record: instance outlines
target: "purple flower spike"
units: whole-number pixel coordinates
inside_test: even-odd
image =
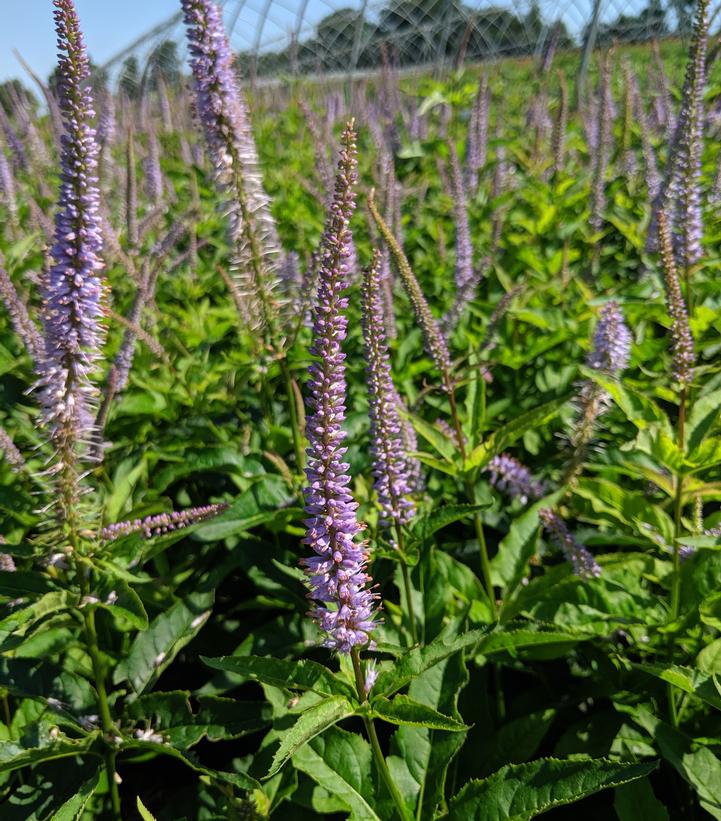
[[[365,351],[369,405],[371,449],[375,487],[382,510],[381,526],[388,527],[393,523],[404,524],[410,521],[415,511],[415,504],[408,497],[411,492],[410,465],[403,443],[402,430],[393,382],[385,333],[385,322],[380,279],[381,254],[376,251],[372,263],[365,271],[362,290],[363,332]]]
[[[577,541],[561,518],[552,509],[543,509],[539,511],[539,516],[548,535],[562,551],[566,560],[570,562],[576,575],[583,578],[600,577],[601,569],[592,555],[584,545]]]
[[[108,542],[138,532],[143,534],[145,538],[164,535],[169,532],[182,529],[207,520],[216,516],[225,511],[229,506],[225,503],[219,503],[184,510],[152,515],[144,518],[121,522],[109,525],[101,530],[100,538]]]
[[[523,505],[532,500],[537,500],[543,497],[544,491],[543,485],[539,482],[534,480],[528,468],[515,458],[507,454],[500,454],[492,459],[488,465],[491,484],[498,490],[507,494],[512,498],[518,498]]]
[[[615,301],[610,301],[602,308],[600,318],[596,326],[593,341],[593,349],[586,362],[589,367],[607,374],[614,376],[627,368],[630,357],[632,339],[621,310]]]
[[[54,0],[54,13],[59,50],[59,101],[65,128],[61,143],[61,186],[52,253],[54,264],[42,283],[42,321],[45,343],[44,360],[39,363],[43,421],[56,448],[59,470],[74,461],[77,445],[87,441],[94,432],[92,407],[97,392],[90,379],[104,339],[103,317],[104,283],[100,275],[103,265],[101,258],[102,241],[96,169],[98,148],[91,121],[94,116],[91,94],[87,86],[89,65],[75,9],[72,0]]]
[[[251,130],[249,113],[233,64],[233,56],[223,24],[221,10],[210,0],[181,0],[187,34],[198,116],[203,127],[218,186],[228,197],[227,212],[235,255],[232,271],[234,281],[243,298],[243,320],[252,327],[262,325],[276,343],[278,305],[273,293],[277,277],[277,269],[281,256],[275,223],[270,212],[268,196],[264,190],[256,148]]]
[[[369,577],[365,571],[367,560],[366,546],[355,541],[361,529],[356,517],[357,506],[348,487],[350,482],[349,465],[342,460],[346,451],[344,430],[346,385],[344,358],[341,345],[346,336],[347,319],[344,314],[349,300],[342,294],[347,285],[351,238],[349,222],[355,207],[353,187],[357,179],[355,133],[352,120],[344,131],[334,193],[320,247],[317,299],[313,311],[313,342],[310,351],[316,358],[310,367],[307,432],[309,442],[305,489],[306,535],[304,542],[317,554],[302,561],[309,578],[309,597],[314,603],[311,614],[322,630],[328,634],[325,645],[347,655],[355,647],[367,645],[375,625],[375,595],[368,589]]]

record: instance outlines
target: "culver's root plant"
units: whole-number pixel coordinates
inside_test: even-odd
[[[588,82],[579,85],[574,35],[544,7],[531,22],[549,34],[541,60],[519,53],[490,64],[479,37],[444,13],[442,42],[460,50],[453,73],[409,72],[412,50],[373,45],[396,11],[350,15],[369,37],[347,39],[341,12],[272,52],[236,53],[233,46],[247,20],[208,0],[179,0],[172,37],[156,42],[146,64],[131,53],[108,74],[93,68],[72,0],[54,0],[59,65],[47,82],[34,73],[0,85],[0,536],[0,817],[4,821],[114,819],[449,821],[582,817],[623,821],[721,818],[721,592],[721,387],[718,277],[721,83],[713,8],[699,0],[688,19],[690,38],[617,44],[591,61]],[[342,59],[349,41],[368,73],[308,79],[310,54]],[[115,21],[115,4],[87,4],[87,14]],[[599,42],[626,29],[611,19],[599,27]],[[530,21],[506,9],[509,36]],[[660,7],[632,19],[645,27],[667,13]]]

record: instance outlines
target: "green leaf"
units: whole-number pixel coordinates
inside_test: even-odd
[[[260,477],[230,505],[230,507],[219,516],[210,521],[199,526],[194,538],[204,542],[221,540],[230,536],[248,532],[259,525],[271,522],[278,517],[279,511],[285,509],[292,500],[285,482],[280,476],[269,474]]]
[[[514,658],[520,651],[539,649],[542,653],[550,648],[563,648],[591,638],[589,634],[565,628],[541,624],[524,623],[519,626],[512,624],[494,630],[482,636],[475,649],[475,656],[488,656],[497,653],[508,653]]]
[[[460,721],[445,715],[426,705],[416,701],[404,695],[397,695],[391,700],[381,696],[372,700],[371,705],[372,714],[388,723],[400,725],[407,725],[454,732],[467,731],[468,727]]]
[[[293,766],[306,774],[322,787],[342,800],[350,812],[349,821],[382,821],[381,816],[377,815],[374,808],[376,804],[371,770],[372,766],[372,752],[369,744],[358,734],[345,732],[335,726],[296,751],[292,757]]]
[[[614,801],[614,808],[618,817],[619,821],[669,821],[669,815],[668,811],[655,796],[648,778],[642,778],[617,788]]]
[[[621,708],[617,708],[629,713],[654,739],[662,755],[694,789],[697,793],[702,807],[715,818],[721,819],[721,762],[708,747],[697,747],[690,738],[680,731],[657,718],[643,706]]]
[[[697,697],[716,709],[721,711],[721,699],[714,683],[714,677],[698,670],[673,664],[643,664],[637,663],[632,666],[671,684],[684,692]]]
[[[90,711],[96,704],[96,697],[90,683],[80,675],[60,668],[45,660],[14,658],[0,658],[0,686],[4,687],[12,694],[20,698],[30,698],[44,703],[60,714],[68,716],[70,712],[79,713]]]
[[[476,644],[486,635],[484,631],[476,630],[459,636],[443,634],[424,647],[414,648],[393,663],[391,669],[382,671],[379,675],[373,689],[374,694],[388,696],[395,693],[422,673],[458,651]]]
[[[77,821],[82,815],[84,809],[97,788],[99,782],[101,770],[99,768],[93,777],[92,777],[81,786],[78,792],[65,802],[52,816],[51,821]]]
[[[269,778],[276,773],[297,750],[313,738],[341,720],[353,714],[354,710],[353,705],[344,696],[333,696],[317,703],[303,712],[293,726],[282,734],[280,738],[280,745],[275,753],[271,767],[265,778]]]
[[[467,731],[445,732],[402,724],[391,737],[391,750],[393,754],[386,760],[396,773],[404,772],[408,787],[404,793],[410,805],[419,804],[416,816],[422,818],[434,818],[438,806],[445,801],[445,787],[449,766],[467,739]],[[408,694],[413,700],[461,720],[458,710],[458,695],[468,681],[468,671],[460,651],[425,671],[410,683]]]
[[[553,507],[564,491],[559,491],[536,503],[512,522],[506,535],[500,542],[497,553],[491,561],[491,567],[493,582],[506,590],[505,599],[512,594],[526,573],[529,561],[536,551],[536,544],[540,526],[538,511],[545,507]]]
[[[451,438],[444,433],[436,426],[427,422],[420,417],[408,414],[415,429],[426,441],[434,447],[436,451],[443,459],[449,463],[453,463],[458,455],[458,446],[454,439]]]
[[[469,456],[464,467],[466,471],[485,467],[494,456],[498,455],[529,430],[546,424],[552,419],[567,400],[565,396],[564,398],[555,399],[529,411],[523,413],[508,423],[496,430],[487,440],[476,447]]]
[[[720,389],[701,396],[694,400],[684,431],[684,440],[687,452],[692,455],[700,446],[706,436],[712,429],[721,408],[721,389]]]
[[[26,596],[41,595],[57,589],[55,585],[45,576],[38,572],[28,571],[0,571],[0,596],[6,596],[13,599]]]
[[[146,631],[138,634],[132,644],[128,655],[115,669],[113,680],[116,684],[127,679],[137,694],[141,694],[154,682],[173,660],[182,647],[190,642],[206,622],[210,614],[213,601],[213,592],[191,593],[183,601],[179,601],[172,605],[169,610],[157,617]]]
[[[496,733],[489,738],[485,749],[481,754],[481,773],[490,773],[507,764],[519,764],[530,760],[536,753],[556,716],[556,709],[549,708],[513,719],[502,724]]]
[[[92,733],[78,739],[72,739],[60,732],[56,738],[44,745],[32,747],[27,747],[15,741],[6,741],[0,740],[0,773],[15,770],[30,765],[68,757],[73,757],[88,753],[99,736],[98,732]]]
[[[147,613],[138,594],[131,588],[125,580],[105,573],[98,575],[96,594],[100,601],[97,606],[107,610],[113,615],[119,628],[127,630],[134,629],[143,631],[147,629],[149,625]]]
[[[296,661],[278,659],[270,657],[248,656],[224,656],[217,658],[200,657],[202,661],[211,668],[244,676],[249,679],[285,689],[309,690],[325,696],[338,695],[355,698],[355,691],[350,682],[344,680],[323,665],[311,660],[304,659]]]
[[[268,725],[271,719],[271,709],[267,703],[199,695],[196,700],[197,708],[194,713],[190,701],[191,693],[186,691],[174,691],[165,693],[153,693],[141,696],[127,706],[126,721],[135,723],[144,728],[152,727],[153,731],[161,734],[167,742],[182,750],[190,748],[205,738],[210,741],[234,739],[259,730]]]
[[[491,503],[474,505],[464,504],[442,506],[427,514],[417,516],[408,529],[409,543],[421,543],[428,539],[441,529],[455,522],[472,516],[477,512],[489,507]]]
[[[139,796],[137,796],[136,801],[136,805],[138,812],[141,817],[142,821],[156,821],[155,817],[149,812],[143,803]]]
[[[518,765],[507,765],[486,779],[469,782],[451,801],[447,821],[499,821],[526,821],[553,808],[572,803],[609,787],[615,787],[646,776],[657,767],[657,762],[645,763],[624,763],[601,759],[563,761],[549,758]]]
[[[590,368],[581,367],[582,374],[602,387],[612,398],[627,418],[631,422],[640,430],[644,430],[654,425],[660,425],[667,433],[671,432],[667,415],[653,400],[623,384],[619,381]]]
[[[43,619],[74,607],[77,603],[77,597],[65,591],[55,591],[46,594],[26,607],[12,612],[0,622],[0,651],[4,652],[21,646],[35,631],[39,624]]]

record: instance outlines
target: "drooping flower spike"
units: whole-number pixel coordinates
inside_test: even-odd
[[[602,309],[593,337],[593,347],[587,358],[587,366],[615,379],[628,366],[632,339],[620,308],[615,301],[609,301]],[[578,401],[578,418],[570,437],[573,452],[564,474],[563,484],[567,484],[575,479],[582,466],[589,445],[594,435],[598,418],[608,407],[609,397],[606,391],[594,381],[588,380],[582,386]]]
[[[519,500],[522,504],[542,498],[544,491],[543,485],[538,481],[534,479],[529,469],[518,460],[508,454],[501,454],[494,457],[489,463],[487,469],[490,474],[490,482],[499,491]]]
[[[229,505],[223,503],[219,503],[167,513],[155,514],[139,519],[120,522],[106,526],[101,530],[100,537],[106,541],[112,541],[136,532],[141,534],[146,538],[162,535],[194,525],[214,517],[225,511]]]
[[[376,597],[369,589],[366,546],[357,540],[362,529],[356,518],[357,504],[351,496],[349,466],[343,459],[346,452],[343,424],[346,410],[345,356],[341,346],[346,336],[347,320],[345,316],[348,300],[344,294],[347,284],[351,244],[350,219],[355,207],[356,159],[355,133],[352,120],[344,130],[334,193],[320,247],[317,296],[313,310],[313,342],[310,351],[315,358],[309,370],[307,435],[308,439],[305,497],[306,531],[305,542],[316,554],[302,561],[307,573],[313,618],[327,635],[325,645],[347,655],[356,647],[368,645],[375,625]]]
[[[566,561],[570,562],[576,575],[583,578],[593,578],[601,575],[601,569],[593,556],[588,549],[575,538],[558,514],[550,509],[543,509],[539,511],[539,516],[546,532],[550,538],[562,552]]]

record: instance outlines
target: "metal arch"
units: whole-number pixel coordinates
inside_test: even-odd
[[[309,0],[301,0],[300,6],[298,12],[296,19],[296,24],[293,31],[293,34],[297,42],[302,28],[305,17],[305,13],[308,6]]]
[[[232,15],[229,23],[227,27],[227,34],[229,42],[235,27],[238,21],[240,14],[245,6],[246,0],[240,0],[236,4]],[[224,4],[229,6],[229,3]]]
[[[368,4],[368,0],[363,0],[361,7],[358,12],[355,35],[352,50],[350,70],[354,71],[357,67],[358,60],[360,55],[360,50],[362,34],[364,26],[366,12]]]
[[[270,9],[273,3],[273,0],[266,0],[262,11],[259,25],[256,34],[253,50],[254,56],[257,57],[260,47],[262,36]]]
[[[174,14],[170,17],[147,32],[135,39],[131,43],[108,59],[102,66],[103,69],[109,68],[124,58],[144,44],[155,39],[172,28],[183,19],[182,11]]]

